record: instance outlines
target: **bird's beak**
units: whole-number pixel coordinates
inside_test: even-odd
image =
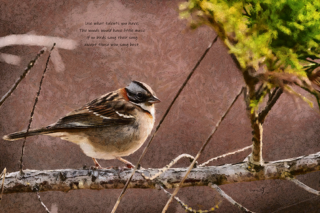
[[[161,102],[157,97],[153,96],[149,98],[148,102],[151,103],[157,103]]]

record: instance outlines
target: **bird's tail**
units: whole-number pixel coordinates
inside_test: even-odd
[[[25,130],[18,132],[12,133],[8,135],[3,136],[4,141],[5,140],[12,141],[24,138],[25,137],[33,136],[38,135],[53,133],[54,131],[45,127],[46,128],[33,129],[28,131],[28,134]]]

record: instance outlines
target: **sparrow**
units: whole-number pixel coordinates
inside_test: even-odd
[[[127,156],[133,153],[141,147],[151,132],[153,128],[155,120],[155,104],[160,102],[151,87],[142,82],[136,81],[132,81],[128,86],[108,93],[86,104],[82,107],[71,112],[54,123],[46,127],[36,129],[32,129],[26,132],[26,130],[3,136],[4,140],[12,141],[36,135],[47,135],[60,138],[74,143],[79,145],[82,150],[85,154],[93,159],[96,168],[102,168],[96,159],[117,159],[123,162],[130,168],[135,167],[129,162],[121,157]]]

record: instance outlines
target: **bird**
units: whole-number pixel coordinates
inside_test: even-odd
[[[4,136],[2,139],[12,141],[36,135],[48,135],[54,137],[58,137],[64,140],[72,142],[79,145],[83,152],[88,156],[92,158],[97,169],[102,169],[101,165],[98,163],[97,159],[104,159],[106,160],[117,159],[125,163],[128,168],[134,168],[133,164],[121,157],[130,155],[139,149],[143,144],[151,132],[155,122],[155,104],[160,102],[151,88],[145,83],[138,81],[133,81],[127,86],[108,93],[94,100],[60,118],[57,122],[45,127],[17,132]]]

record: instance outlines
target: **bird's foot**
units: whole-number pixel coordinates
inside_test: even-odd
[[[92,166],[91,168],[96,170],[97,169],[109,169],[107,168],[103,168],[98,162],[95,158],[92,158],[94,162],[95,166]]]
[[[96,166],[91,166],[92,171],[93,170],[104,169],[106,169],[100,166],[94,165]]]
[[[119,174],[125,171],[132,170],[132,168],[129,168],[125,166],[126,167],[118,167],[117,170],[119,176],[121,175]]]
[[[93,166],[91,166],[91,169],[94,170],[104,170],[109,169],[118,170],[118,167],[112,167],[114,166],[108,167],[95,166],[97,165]]]
[[[126,164],[126,167],[130,169],[132,169],[136,167],[130,162],[120,157],[115,158],[121,161]],[[143,169],[139,164],[137,169]]]
[[[134,165],[130,163],[131,164],[126,164],[126,167],[123,168],[132,169],[134,168]]]

